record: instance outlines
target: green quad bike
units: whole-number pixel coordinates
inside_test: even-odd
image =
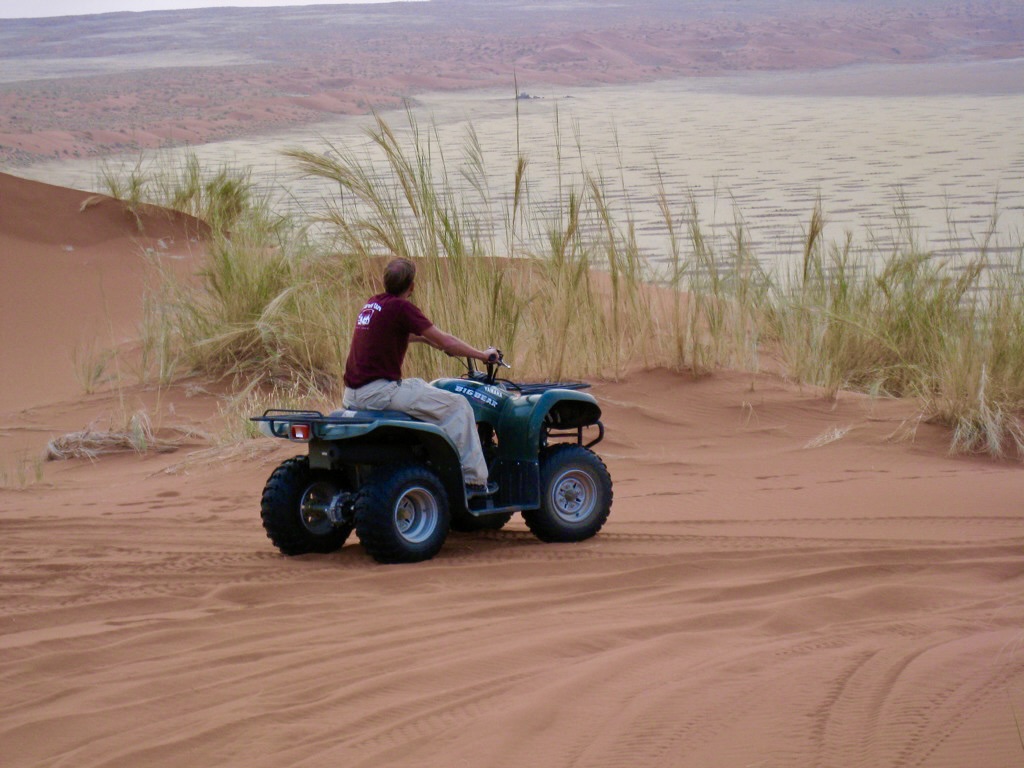
[[[365,550],[380,563],[404,563],[428,560],[439,552],[449,531],[498,530],[519,512],[535,536],[546,542],[577,542],[596,535],[609,515],[613,496],[611,478],[602,460],[590,449],[605,437],[600,408],[593,396],[580,391],[588,384],[517,384],[497,377],[498,366],[509,367],[500,358],[480,372],[469,359],[464,377],[437,379],[432,385],[468,398],[473,408],[491,480],[499,489],[492,495],[472,496],[467,493],[456,447],[440,428],[397,411],[340,410],[325,416],[319,412],[272,409],[252,419],[265,435],[308,444],[308,455],[288,459],[271,474],[262,494],[261,517],[269,539],[285,555],[333,552],[342,546],[354,528]]]

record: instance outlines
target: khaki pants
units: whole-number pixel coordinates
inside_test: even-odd
[[[472,408],[466,399],[453,393],[433,387],[421,379],[407,379],[397,382],[379,379],[356,389],[346,387],[342,403],[346,408],[372,410],[398,410],[427,422],[435,424],[452,439],[459,452],[465,483],[470,484],[487,484],[488,473],[479,438]]]

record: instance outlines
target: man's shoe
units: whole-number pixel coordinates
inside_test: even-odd
[[[498,484],[495,482],[488,482],[486,485],[482,484],[466,484],[466,494],[468,498],[472,498],[492,496],[498,491]]]

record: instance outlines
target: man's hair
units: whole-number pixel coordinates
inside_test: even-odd
[[[396,296],[401,295],[412,285],[416,272],[415,264],[408,259],[398,257],[387,264],[384,274],[384,285],[387,293]]]

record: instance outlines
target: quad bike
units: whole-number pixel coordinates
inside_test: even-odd
[[[605,437],[596,398],[582,391],[588,384],[518,384],[497,377],[497,370],[508,367],[500,357],[482,372],[468,359],[463,377],[437,379],[431,385],[466,397],[473,408],[492,484],[498,489],[490,495],[472,495],[466,490],[457,448],[440,428],[397,411],[341,410],[324,416],[321,412],[272,409],[252,419],[265,435],[308,444],[308,455],[288,459],[271,474],[262,494],[261,517],[269,539],[285,555],[332,552],[340,548],[354,529],[365,550],[380,563],[401,563],[427,560],[437,554],[450,531],[498,530],[518,512],[534,535],[546,542],[577,542],[596,535],[607,519],[612,502],[612,480],[602,460],[590,449]]]

